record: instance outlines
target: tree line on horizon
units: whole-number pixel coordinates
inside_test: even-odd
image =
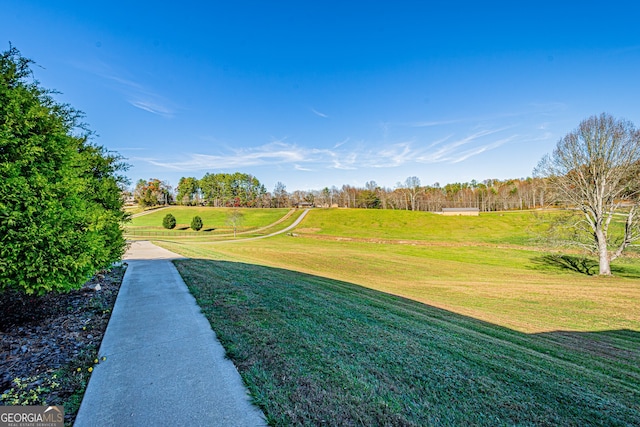
[[[285,184],[278,182],[272,192],[268,192],[256,177],[248,174],[238,172],[231,174],[223,173],[217,174],[207,173],[201,180],[194,177],[181,177],[174,193],[167,183],[159,179],[139,180],[133,193],[134,201],[143,206],[154,206],[166,204],[175,204],[189,206],[282,208],[302,206],[408,210],[438,212],[444,208],[461,207],[474,207],[483,212],[506,210],[518,210],[531,209],[543,206],[548,202],[548,186],[544,178],[524,178],[503,180],[493,179],[458,183],[422,185],[419,178],[413,176],[391,188],[379,186],[375,181],[368,181],[363,188],[349,185],[326,187],[321,190],[296,190],[288,193]]]

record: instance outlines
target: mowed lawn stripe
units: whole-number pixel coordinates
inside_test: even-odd
[[[336,280],[262,266],[212,260],[183,260],[176,264],[250,388],[255,399],[263,408],[272,424],[393,425],[465,424],[488,425],[622,425],[640,423],[640,394],[637,369],[629,375],[627,364],[596,355],[591,355],[553,341],[552,335],[528,335],[433,307]],[[638,347],[630,343],[629,348],[638,356]]]

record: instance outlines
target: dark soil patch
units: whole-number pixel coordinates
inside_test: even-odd
[[[33,405],[65,405],[65,424],[72,424],[74,420],[93,366],[120,287],[125,267],[117,267],[109,271],[104,271],[97,274],[80,289],[64,294],[50,294],[40,297],[24,295],[14,291],[0,292],[0,382],[0,390],[3,394],[0,400],[0,405],[26,404]],[[23,386],[17,386],[16,377]]]

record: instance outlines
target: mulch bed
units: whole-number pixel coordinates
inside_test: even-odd
[[[72,424],[79,406],[95,360],[115,302],[125,270],[124,266],[98,273],[80,289],[64,294],[51,293],[41,297],[27,296],[14,291],[0,292],[0,391],[4,395],[0,399],[0,405],[13,405],[18,398],[22,405],[25,401],[30,405],[65,405],[65,424]]]

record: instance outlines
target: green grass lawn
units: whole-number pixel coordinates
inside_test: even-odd
[[[538,219],[540,215],[530,211],[487,213],[483,213],[479,216],[467,216],[451,217],[425,212],[382,210],[344,209],[325,209],[313,211],[299,231],[300,233],[368,239],[397,239],[455,243],[468,241],[491,243],[496,242],[526,244],[534,236],[533,232],[544,226]]]
[[[407,299],[401,298],[338,280],[253,264],[197,259],[176,262],[179,270],[247,384],[256,403],[262,407],[271,425],[637,425],[640,421],[640,335],[637,331],[523,333]]]
[[[125,206],[124,209],[126,212],[132,215],[141,213],[145,211],[145,208],[142,207],[138,205],[135,205],[131,206]]]
[[[384,425],[632,425],[640,423],[640,267],[636,257],[614,263],[614,278],[602,278],[581,273],[574,255],[565,257],[531,245],[541,224],[532,213],[491,214],[473,218],[449,217],[420,213],[380,211],[313,210],[295,232],[298,237],[281,236],[238,244],[160,242],[164,247],[192,258],[175,263],[272,424]]]

